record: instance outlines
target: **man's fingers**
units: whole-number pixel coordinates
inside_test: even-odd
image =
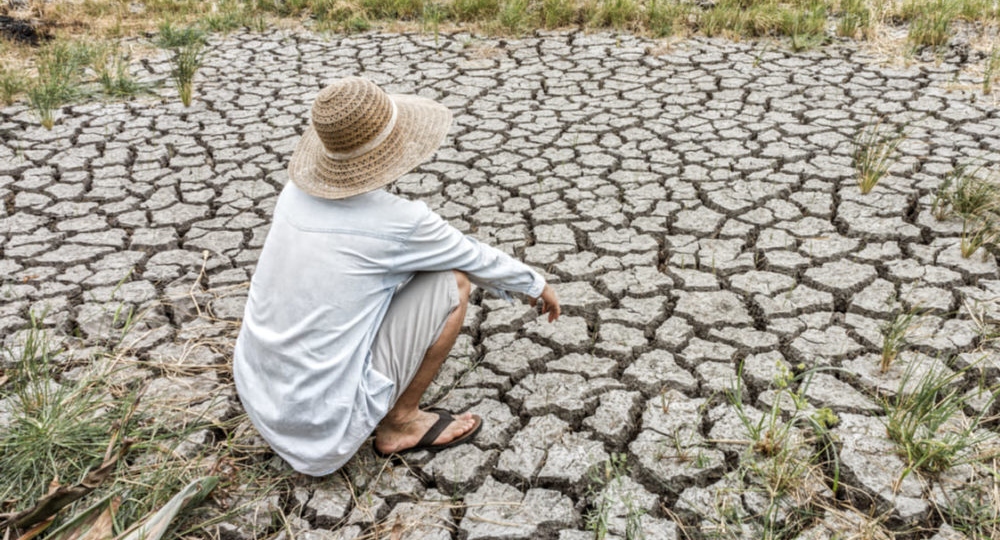
[[[548,314],[548,321],[551,322],[555,321],[560,315],[560,307],[556,304],[546,303],[542,311],[543,314]]]
[[[548,319],[551,323],[560,316],[561,311],[555,291],[547,284],[538,298],[529,298],[529,302],[532,307],[536,306],[537,302],[541,301],[539,312],[542,314],[548,314]]]

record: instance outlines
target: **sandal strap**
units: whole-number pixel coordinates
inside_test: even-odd
[[[438,419],[435,423],[424,435],[416,445],[417,448],[431,446],[441,433],[454,421],[454,417],[448,412],[440,410],[433,410],[433,412],[438,415]]]

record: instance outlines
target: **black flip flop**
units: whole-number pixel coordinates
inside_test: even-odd
[[[434,445],[434,440],[456,419],[452,414],[441,409],[431,409],[426,412],[432,412],[438,415],[438,420],[432,425],[415,446],[394,452],[384,453],[378,450],[373,439],[372,447],[375,454],[381,458],[386,458],[396,454],[403,454],[420,450],[437,451],[471,441],[478,433],[482,427],[482,418],[478,415],[473,415],[475,422],[473,428],[457,438],[444,444]]]

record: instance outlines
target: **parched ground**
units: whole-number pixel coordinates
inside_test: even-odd
[[[227,367],[248,284],[291,153],[317,91],[334,77],[368,76],[390,91],[438,98],[456,114],[452,133],[434,160],[395,184],[400,193],[425,200],[459,229],[523,258],[555,283],[566,311],[555,325],[544,323],[528,308],[476,294],[464,333],[431,393],[439,406],[483,414],[486,424],[476,443],[392,462],[376,459],[367,445],[343,471],[324,479],[295,477],[233,494],[250,505],[204,533],[238,540],[282,534],[322,540],[357,536],[442,539],[615,538],[806,538],[957,537],[976,487],[992,487],[988,463],[976,463],[974,451],[997,451],[997,423],[984,421],[962,463],[938,476],[905,471],[905,461],[886,433],[884,400],[929,374],[958,373],[954,384],[967,399],[952,424],[999,412],[988,391],[1000,378],[1000,350],[990,333],[1000,314],[997,251],[960,256],[961,221],[936,219],[930,209],[946,174],[963,164],[1000,167],[1000,111],[952,61],[887,68],[865,53],[841,46],[795,54],[760,44],[691,40],[665,47],[630,36],[555,34],[527,39],[488,40],[462,35],[366,35],[348,38],[276,33],[237,34],[211,42],[191,108],[182,108],[168,83],[155,96],[124,103],[91,103],[64,108],[50,133],[23,104],[0,109],[0,277],[0,335],[14,348],[34,311],[77,363],[90,351],[112,346],[134,365],[119,376],[174,407],[172,414],[237,422],[238,428],[197,430],[175,452],[200,457],[237,438],[259,459],[274,461],[243,419]],[[860,195],[852,160],[855,136],[879,120],[907,133],[887,177],[869,195]],[[879,368],[885,323],[916,312],[900,354],[885,373]],[[166,54],[135,65],[142,78],[165,81],[171,68]],[[832,428],[814,431],[810,418]]]

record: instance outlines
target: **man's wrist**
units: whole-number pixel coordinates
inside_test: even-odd
[[[535,273],[533,282],[531,286],[527,292],[528,296],[532,298],[537,299],[541,296],[547,283],[546,283],[545,279],[536,273]]]

